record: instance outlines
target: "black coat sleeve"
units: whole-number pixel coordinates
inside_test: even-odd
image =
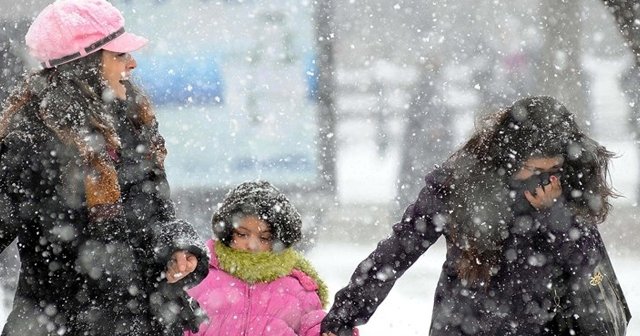
[[[138,231],[144,234],[143,246],[156,270],[164,271],[174,252],[185,249],[198,257],[198,268],[186,278],[179,282],[198,282],[205,277],[208,271],[208,250],[190,223],[177,218],[174,204],[171,198],[171,194],[166,172],[161,161],[151,148],[164,141],[158,132],[158,123],[154,120],[150,123],[142,123],[137,116],[137,104],[130,105],[129,102],[118,102],[114,110],[118,123],[117,129],[122,143],[118,167],[118,173],[123,199],[124,210],[128,225],[136,227]]]
[[[199,326],[206,318],[203,310],[198,307],[197,302],[191,300],[184,289],[197,285],[208,273],[209,258],[206,247],[191,224],[185,221],[176,218],[174,205],[170,198],[170,192],[167,180],[163,170],[157,169],[146,175],[144,182],[136,184],[128,191],[130,214],[134,214],[136,222],[143,219],[142,224],[149,235],[147,250],[156,269],[164,271],[174,252],[185,250],[195,255],[198,260],[196,269],[178,282],[170,284],[158,277],[155,291],[151,295],[151,308],[154,315],[159,317],[174,316],[175,322],[165,325],[167,334],[182,334],[182,330],[190,330],[197,332]],[[180,307],[179,312],[175,311],[175,307]]]
[[[144,180],[132,185],[128,188],[126,208],[130,219],[143,226],[145,231],[149,233],[149,240],[146,249],[151,252],[154,263],[163,270],[171,259],[174,252],[184,250],[191,252],[199,259],[197,269],[179,282],[189,287],[201,281],[208,273],[208,251],[203,241],[191,224],[176,217],[174,204],[170,197],[170,191],[167,179],[163,170],[155,169],[146,175]]]
[[[9,244],[17,237],[23,225],[19,211],[19,199],[18,195],[22,193],[26,197],[33,196],[23,187],[22,179],[30,179],[31,175],[29,169],[23,169],[22,165],[28,161],[26,156],[28,149],[16,146],[9,146],[10,143],[3,141],[0,145],[0,253],[6,249]]]
[[[406,209],[401,222],[394,225],[391,236],[381,241],[376,248],[365,260],[360,263],[352,276],[348,285],[337,293],[333,305],[322,323],[322,332],[331,332],[337,335],[351,335],[353,327],[366,323],[378,306],[386,297],[398,278],[437,240],[442,233],[442,229],[434,221],[435,215],[444,210],[443,198],[446,192],[440,181],[441,175],[436,171],[426,177],[426,186],[422,189],[416,202]]]
[[[191,224],[177,218],[174,204],[170,196],[170,190],[164,169],[158,166],[147,157],[136,152],[132,153],[126,150],[137,146],[127,146],[123,152],[123,161],[120,165],[119,177],[123,192],[123,204],[128,224],[136,228],[145,238],[142,244],[149,268],[146,273],[154,288],[150,294],[151,313],[163,322],[167,334],[182,334],[183,329],[196,330],[205,317],[203,311],[199,309],[196,302],[190,299],[185,289],[198,283],[207,276],[209,263],[208,250]],[[181,250],[185,250],[195,255],[198,261],[195,271],[173,284],[169,284],[161,275],[165,270],[174,253]]]

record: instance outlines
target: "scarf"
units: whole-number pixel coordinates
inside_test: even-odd
[[[257,253],[242,251],[228,247],[219,241],[215,242],[215,250],[219,263],[221,269],[233,276],[251,284],[260,283],[267,283],[289,275],[295,269],[301,271],[312,278],[318,286],[317,292],[323,307],[326,307],[328,300],[328,289],[324,282],[320,278],[317,272],[310,263],[298,252],[291,248],[287,248],[278,252],[257,252]]]

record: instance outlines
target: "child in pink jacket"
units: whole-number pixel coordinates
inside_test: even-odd
[[[328,290],[309,262],[290,247],[301,239],[301,216],[284,195],[267,181],[242,183],[227,194],[225,199],[213,216],[212,222],[215,239],[208,242],[211,255],[208,276],[199,284],[188,291],[198,302],[208,315],[209,321],[201,324],[198,333],[185,332],[185,335],[201,335],[205,336],[222,335],[238,336],[271,335],[277,336],[292,335],[320,335],[320,323],[325,315],[323,308],[327,304]]]

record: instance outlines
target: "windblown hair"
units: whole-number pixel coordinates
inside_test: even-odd
[[[64,144],[76,150],[85,165],[92,168],[87,174],[93,176],[101,196],[92,202],[91,198],[93,194],[86,185],[88,206],[118,203],[120,198],[120,187],[118,183],[113,160],[108,154],[111,150],[116,152],[122,147],[117,131],[116,109],[124,102],[117,102],[109,91],[102,75],[102,50],[69,63],[27,74],[22,85],[9,96],[0,115],[0,142],[23,122],[32,122],[37,119]],[[140,121],[137,127],[149,129],[151,143],[149,147],[161,167],[166,152],[163,141],[159,134],[149,102],[135,85],[128,83],[127,113],[139,115],[136,119]]]
[[[455,185],[451,198],[453,212],[449,229],[452,236],[463,252],[463,256],[458,265],[458,274],[469,280],[489,278],[501,252],[502,240],[508,236],[513,213],[510,209],[513,201],[508,182],[529,158],[560,156],[564,159],[562,185],[563,193],[569,207],[579,221],[592,225],[603,222],[606,218],[611,206],[610,199],[617,196],[609,182],[609,163],[614,154],[586,135],[576,123],[574,115],[556,99],[546,96],[524,98],[484,120],[480,129],[457,151],[443,165],[453,172],[451,183]]]

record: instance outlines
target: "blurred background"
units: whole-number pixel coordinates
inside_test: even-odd
[[[477,119],[527,95],[550,94],[562,100],[594,138],[618,154],[611,171],[612,182],[622,196],[615,200],[612,215],[600,227],[633,314],[640,305],[640,290],[633,282],[640,274],[640,253],[635,247],[640,201],[640,74],[633,50],[640,51],[640,8],[629,0],[536,0],[504,1],[446,0],[434,2],[412,0],[112,0],[127,19],[127,30],[150,38],[150,45],[133,54],[139,64],[134,76],[152,98],[169,153],[166,165],[179,215],[193,223],[204,239],[210,237],[209,218],[230,187],[248,179],[267,179],[287,193],[303,213],[306,240],[299,248],[307,253],[334,292],[346,284],[356,266],[390,230],[406,206],[416,197],[426,173],[449,156],[469,135]],[[400,281],[370,322],[360,330],[366,335],[424,335],[429,327],[433,293],[444,256],[444,243],[438,242]],[[0,98],[4,98],[26,70],[37,66],[26,54],[23,37],[32,18],[51,1],[33,0],[0,0]],[[14,248],[0,254],[0,300],[0,325],[8,313],[19,265]],[[640,322],[633,318],[629,335],[640,334]]]

